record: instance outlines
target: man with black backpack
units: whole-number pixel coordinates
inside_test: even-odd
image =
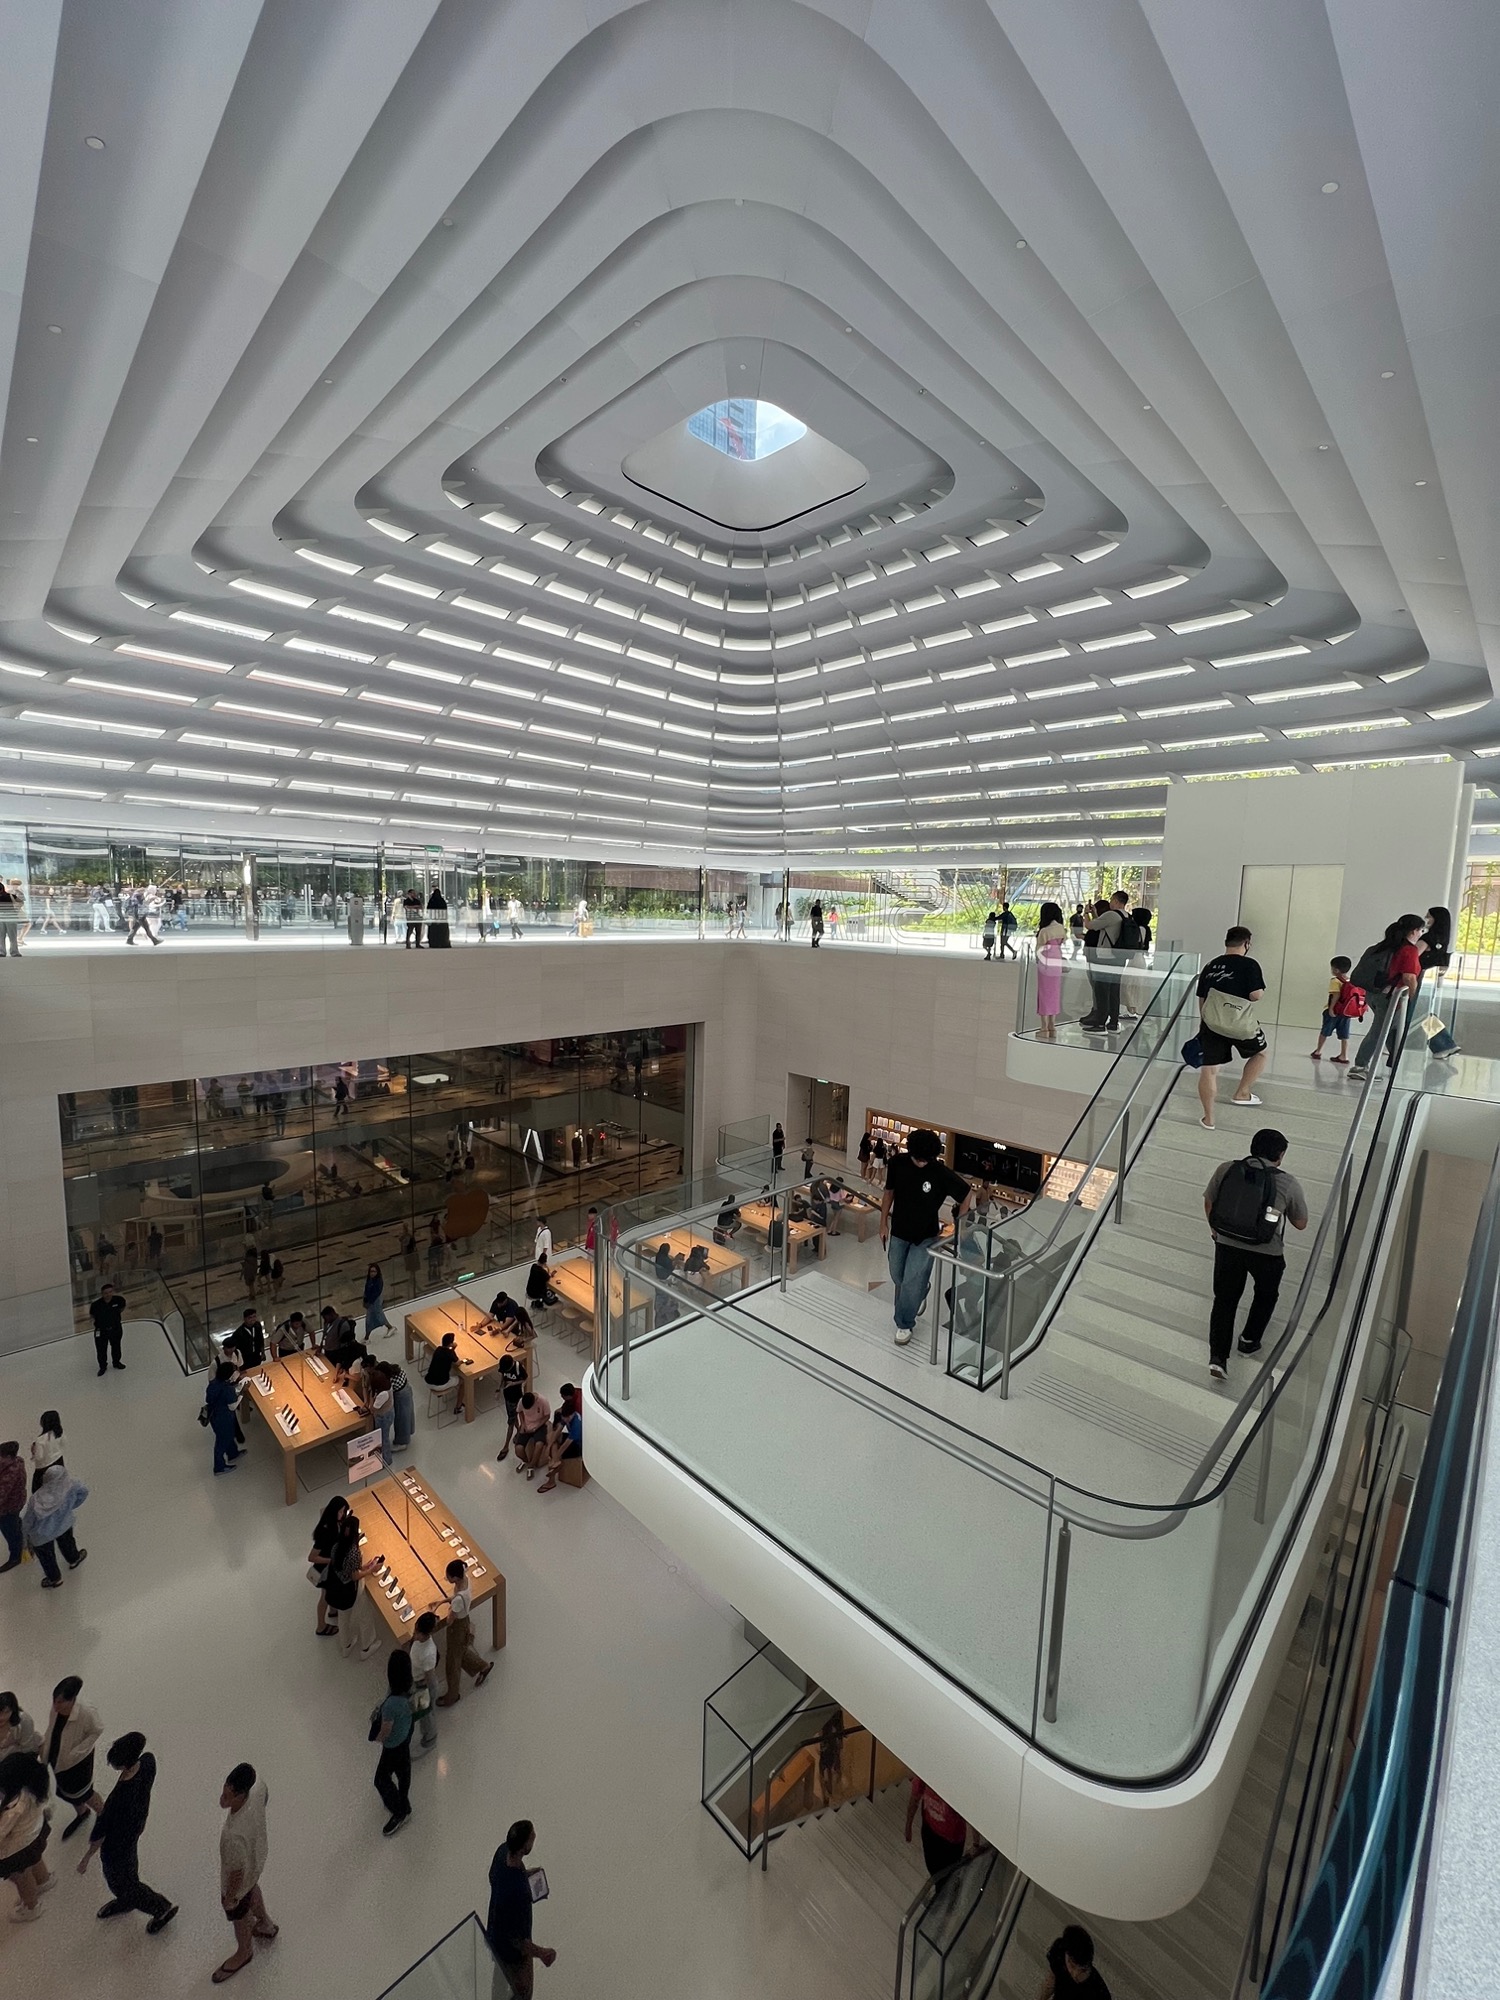
[[[1095,918],[1091,929],[1095,938],[1091,971],[1093,1003],[1089,1014],[1079,1024],[1088,1032],[1111,1032],[1119,1029],[1121,983],[1129,952],[1140,948],[1141,942],[1138,928],[1129,914],[1129,895],[1123,890],[1114,892],[1110,901]]]
[[[1284,1234],[1287,1223],[1300,1231],[1308,1225],[1308,1209],[1301,1185],[1281,1168],[1288,1144],[1286,1137],[1272,1127],[1256,1131],[1248,1158],[1224,1162],[1214,1170],[1205,1191],[1205,1211],[1215,1245],[1213,1300],[1209,1332],[1211,1378],[1225,1379],[1238,1307],[1247,1279],[1253,1284],[1253,1297],[1237,1347],[1242,1354],[1256,1355],[1274,1310],[1285,1268]]]

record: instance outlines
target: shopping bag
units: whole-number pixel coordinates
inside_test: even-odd
[[[1200,1037],[1195,1035],[1183,1044],[1181,1051],[1181,1058],[1184,1065],[1193,1069],[1201,1068],[1203,1060]]]
[[[1428,1055],[1442,1057],[1458,1052],[1458,1044],[1439,1014],[1431,1013],[1417,1024],[1420,1032],[1426,1038]]]

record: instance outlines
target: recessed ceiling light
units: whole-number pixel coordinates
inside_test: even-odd
[[[1149,403],[1141,405],[1143,410],[1148,412],[1152,410],[1152,407]]]
[[[851,325],[845,325],[842,331],[846,334],[851,334],[853,330]]]
[[[39,442],[38,436],[27,436],[25,440],[28,444],[35,444]]]
[[[46,330],[51,334],[60,334],[63,330],[62,326],[57,324],[49,324]]]
[[[1328,443],[1318,444],[1317,449],[1320,451],[1327,451],[1331,448]]]
[[[1339,191],[1339,183],[1336,181],[1329,181],[1322,184],[1322,192],[1325,194],[1331,194]]]
[[[441,226],[452,229],[455,225],[455,219],[450,217],[443,217]]]
[[[1023,239],[1016,242],[1016,247],[1019,251],[1028,248],[1026,240]]]
[[[1425,488],[1428,483],[1426,480],[1419,480],[1415,482],[1416,488]]]
[[[1393,379],[1395,371],[1391,370],[1381,371],[1381,379],[1386,380]]]
[[[93,135],[85,136],[84,144],[90,149],[96,151],[101,151],[105,149],[105,141],[100,137]]]

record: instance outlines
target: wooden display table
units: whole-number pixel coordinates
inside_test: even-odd
[[[802,1255],[810,1247],[819,1258],[827,1256],[826,1233],[820,1226],[808,1221],[787,1224],[789,1268],[795,1270]],[[768,1200],[739,1203],[739,1212],[744,1224],[769,1242],[771,1225],[775,1219],[784,1219],[784,1209]]]
[[[381,1554],[401,1596],[392,1598],[377,1573],[364,1579],[363,1587],[394,1640],[403,1645],[413,1634],[415,1618],[431,1610],[443,1618],[449,1594],[444,1572],[449,1562],[461,1557],[469,1565],[473,1612],[488,1599],[492,1613],[492,1651],[506,1645],[506,1578],[416,1468],[408,1466],[387,1474],[350,1498],[360,1522],[362,1559]]]
[[[595,1308],[595,1268],[592,1254],[574,1253],[549,1264],[549,1279],[552,1290],[582,1315],[590,1329],[594,1330]],[[625,1309],[625,1286],[618,1268],[612,1268],[610,1278],[611,1317],[617,1322],[623,1317]]]
[[[702,1271],[690,1273],[678,1268],[674,1274],[720,1294],[747,1287],[750,1280],[749,1260],[732,1247],[716,1244],[708,1234],[700,1234],[687,1227],[679,1227],[662,1236],[642,1239],[631,1245],[632,1254],[639,1260],[638,1268],[642,1277],[650,1279],[651,1263],[663,1239],[669,1244],[674,1254],[684,1259],[697,1247],[707,1252],[707,1265]]]
[[[483,1377],[497,1374],[502,1356],[519,1356],[525,1366],[527,1387],[531,1386],[532,1374],[531,1343],[504,1332],[498,1324],[463,1295],[455,1292],[448,1298],[405,1315],[404,1341],[406,1358],[413,1361],[417,1342],[434,1351],[441,1346],[445,1334],[454,1334],[465,1419],[472,1423],[476,1414],[476,1383]]]
[[[833,1233],[841,1234],[850,1226],[860,1243],[866,1241],[872,1232],[878,1231],[880,1214],[879,1205],[847,1189],[846,1197],[836,1208],[837,1224]]]
[[[263,1364],[241,1378],[272,1437],[283,1453],[286,1504],[293,1505],[298,1497],[296,1458],[313,1448],[370,1430],[373,1422],[347,1387],[340,1389],[335,1369],[323,1356],[305,1352]],[[353,1406],[346,1410],[343,1399]]]

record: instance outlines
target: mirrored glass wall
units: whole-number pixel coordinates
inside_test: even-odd
[[[205,1335],[231,1328],[249,1302],[269,1324],[298,1308],[314,1321],[322,1304],[356,1315],[370,1264],[379,1264],[387,1306],[475,1273],[529,1260],[539,1220],[546,1220],[558,1247],[583,1238],[587,1210],[682,1180],[690,1092],[690,1030],[669,1027],[220,1075],[64,1095],[59,1101],[73,1288],[80,1326],[102,1281],[110,1277],[145,1316],[176,1313],[190,1365],[207,1352]]]

